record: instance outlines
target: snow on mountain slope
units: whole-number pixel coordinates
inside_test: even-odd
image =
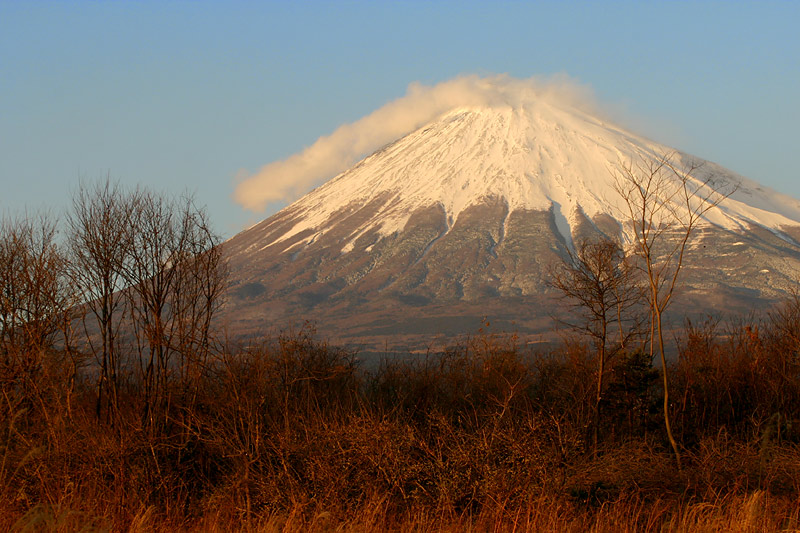
[[[507,204],[510,213],[517,209],[552,210],[559,231],[569,243],[580,211],[590,218],[606,213],[619,220],[625,219],[626,208],[615,188],[615,171],[621,163],[635,163],[660,157],[675,150],[631,133],[577,109],[540,100],[529,100],[515,107],[509,106],[459,108],[378,151],[286,208],[296,219],[295,227],[273,241],[259,243],[262,248],[279,243],[307,230],[313,230],[309,236],[291,246],[296,247],[320,237],[328,230],[329,220],[336,213],[382,197],[385,201],[372,218],[354,231],[342,250],[347,253],[358,236],[376,228],[383,236],[402,230],[416,209],[438,204],[444,209],[450,227],[466,208],[487,197],[501,197]],[[713,175],[723,190],[738,187],[737,191],[717,208],[707,213],[705,221],[724,228],[742,231],[755,224],[780,234],[782,227],[800,225],[800,202],[763,187],[713,163],[703,162],[698,177]],[[684,154],[676,154],[677,164],[688,165],[700,161]]]

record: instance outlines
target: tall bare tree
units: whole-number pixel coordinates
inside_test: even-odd
[[[56,337],[63,327],[65,315],[73,303],[69,284],[65,280],[65,258],[55,243],[56,221],[45,215],[26,215],[15,218],[8,217],[0,221],[0,357],[4,366],[29,374],[35,372],[40,364],[44,350],[52,347]]]
[[[633,312],[642,299],[642,292],[637,279],[636,270],[620,245],[606,237],[595,241],[583,240],[574,252],[570,250],[562,265],[552,273],[551,284],[572,302],[573,308],[581,314],[581,321],[565,320],[560,321],[591,338],[597,350],[597,377],[592,432],[593,448],[597,451],[606,366],[610,356],[624,349],[629,340],[640,333],[639,313]]]
[[[701,165],[693,163],[685,165],[675,153],[668,153],[655,158],[643,158],[637,162],[621,162],[615,172],[616,190],[625,202],[634,250],[642,261],[642,267],[646,275],[647,293],[651,315],[651,347],[657,347],[662,369],[664,395],[663,412],[666,431],[679,469],[681,468],[681,455],[671,427],[669,409],[668,369],[666,360],[662,317],[672,301],[685,258],[688,243],[698,224],[706,213],[735,191],[736,185],[723,182],[718,183],[713,175],[701,172]]]
[[[108,419],[112,420],[117,412],[121,362],[118,341],[118,336],[125,312],[123,295],[120,291],[125,287],[125,280],[122,274],[126,264],[130,260],[134,231],[131,223],[138,201],[135,193],[126,192],[119,184],[107,178],[91,185],[81,184],[73,199],[73,208],[67,220],[68,240],[70,250],[71,278],[82,299],[89,315],[94,317],[96,324],[83,323],[90,349],[97,361],[99,368],[97,387],[96,416],[101,419],[104,406]],[[99,335],[99,346],[93,341],[95,328]]]
[[[123,271],[134,328],[139,349],[138,364],[144,384],[144,420],[149,427],[158,422],[157,417],[169,402],[169,388],[173,382],[179,383],[183,391],[197,382],[197,372],[204,364],[208,352],[211,320],[219,304],[225,277],[225,269],[218,247],[219,239],[210,228],[205,211],[197,207],[190,197],[174,199],[148,191],[140,191],[131,222],[134,232],[130,258]]]
[[[97,326],[84,320],[86,338],[99,366],[96,413],[99,419],[104,408],[112,420],[118,408],[120,378],[123,362],[129,371],[138,367],[143,387],[143,420],[150,426],[157,408],[168,404],[168,387],[177,373],[184,391],[197,385],[196,377],[208,354],[211,320],[220,303],[225,277],[225,267],[218,247],[219,239],[210,228],[206,213],[189,196],[176,199],[141,189],[129,192],[107,178],[93,185],[82,185],[73,199],[73,210],[68,220],[72,278]],[[120,339],[123,333],[132,340],[124,354],[121,350]]]

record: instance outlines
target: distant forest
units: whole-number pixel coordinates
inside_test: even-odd
[[[629,256],[612,241],[583,242],[553,271],[552,282],[573,309],[564,343],[545,352],[520,347],[514,335],[483,328],[438,351],[363,367],[357,353],[317,338],[312,324],[267,338],[236,339],[214,328],[213,317],[225,297],[226,265],[205,212],[188,197],[169,197],[104,181],[80,187],[64,220],[29,214],[3,218],[0,239],[0,530],[246,531],[779,531],[800,529],[800,295],[791,295],[760,317],[688,322],[672,336],[664,336],[659,321],[680,281],[680,264],[663,262],[662,252]],[[669,275],[654,284],[650,267],[663,265]],[[677,357],[664,358],[665,344],[673,344]]]

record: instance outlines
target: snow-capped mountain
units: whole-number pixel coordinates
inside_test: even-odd
[[[701,295],[708,307],[745,308],[755,300],[777,298],[797,284],[800,272],[800,202],[759,185],[717,165],[672,150],[570,106],[532,99],[521,104],[458,108],[381,149],[271,217],[237,235],[225,244],[233,275],[227,317],[248,330],[263,330],[309,318],[343,337],[377,338],[399,332],[467,332],[485,316],[500,318],[501,323],[526,332],[547,327],[542,301],[550,271],[576,239],[595,232],[630,242],[627,208],[614,184],[621,164],[646,162],[671,153],[675,165],[685,168],[702,163],[695,176],[699,181],[713,175],[715,186],[736,192],[705,214],[692,245],[683,284],[687,295]]]

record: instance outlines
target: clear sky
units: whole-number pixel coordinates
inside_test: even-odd
[[[459,75],[505,73],[518,78],[564,74],[593,89],[598,100],[616,110],[623,123],[655,140],[718,163],[781,192],[800,198],[800,173],[797,162],[800,134],[800,2],[282,2],[49,2],[0,0],[0,211],[24,207],[63,210],[80,179],[109,175],[131,185],[140,183],[170,192],[192,191],[207,206],[219,232],[228,237],[283,206],[275,202],[260,213],[246,212],[231,199],[237,176],[293,154],[344,123],[355,121],[403,94],[414,80],[431,86]]]

